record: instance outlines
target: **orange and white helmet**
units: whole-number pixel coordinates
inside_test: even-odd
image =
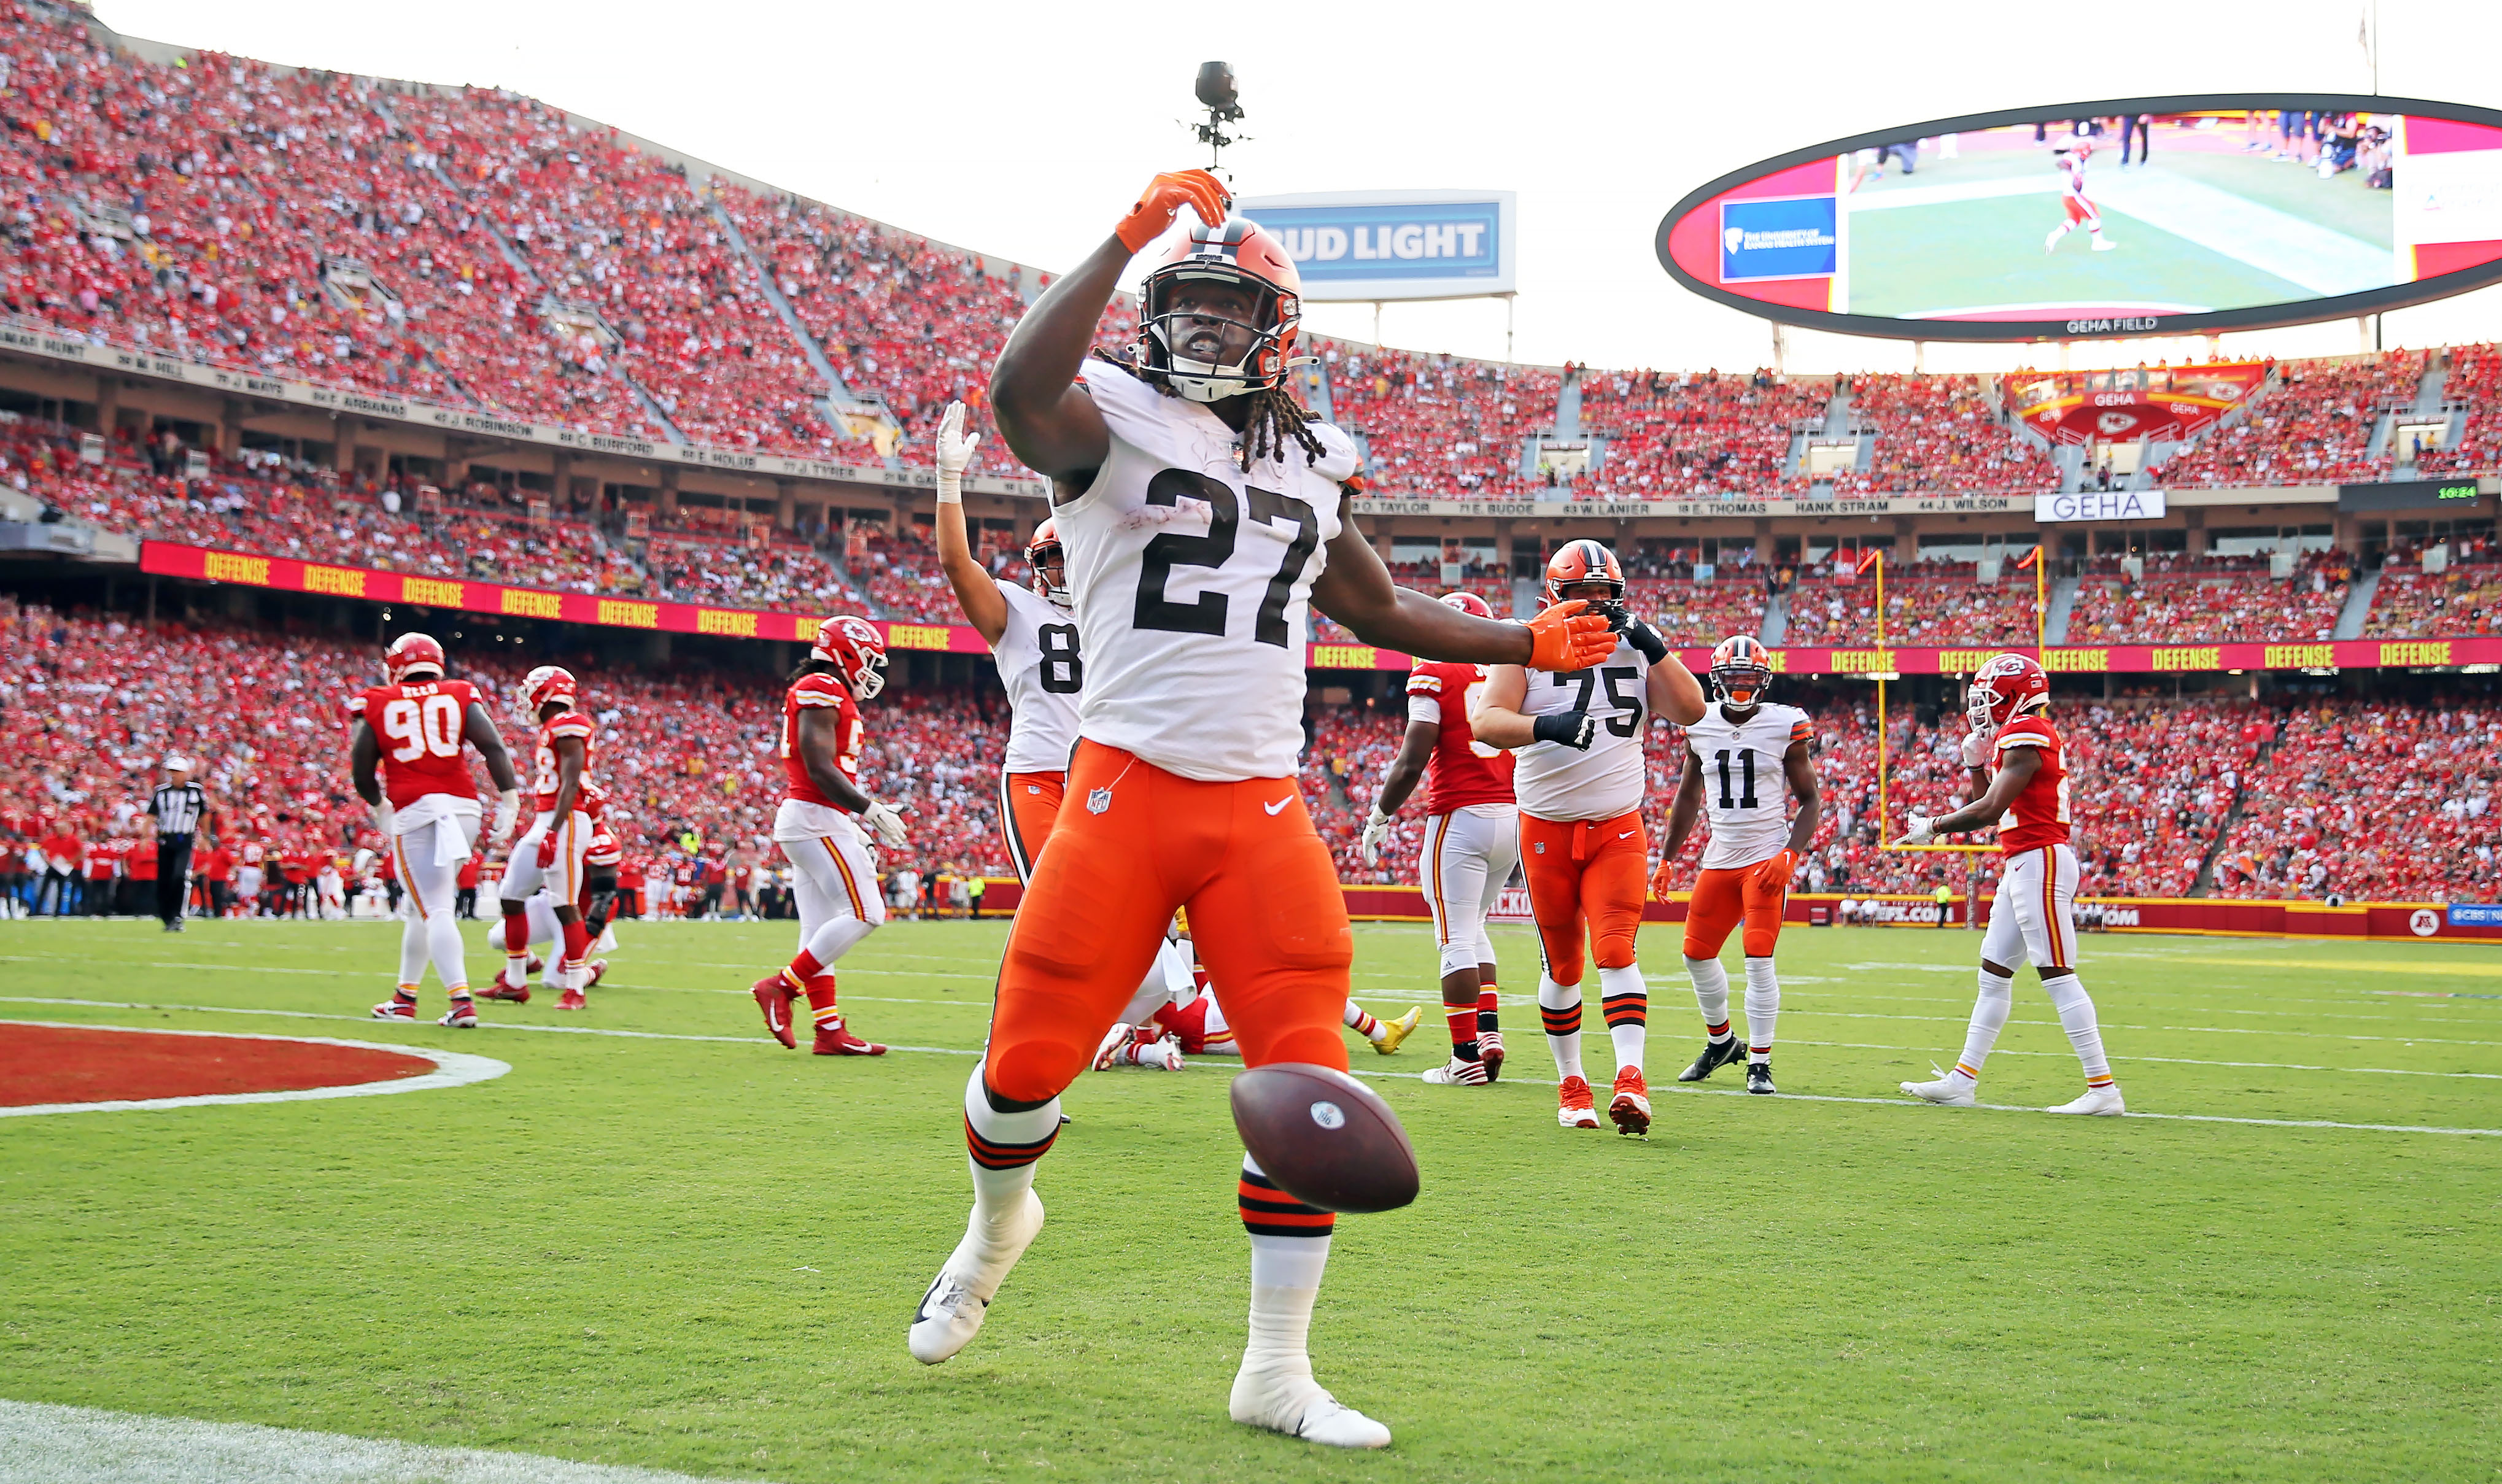
[[[445,653],[440,643],[430,636],[420,632],[409,632],[397,637],[386,650],[384,658],[389,680],[395,684],[414,679],[430,678],[441,679],[445,668]]]
[[[1053,520],[1046,519],[1036,526],[1026,548],[1026,557],[1030,570],[1030,586],[1036,594],[1064,609],[1071,607],[1074,598],[1065,584],[1065,554]],[[1063,581],[1052,582],[1043,571],[1046,562],[1060,565]]]
[[[822,621],[811,653],[812,658],[831,663],[859,701],[870,700],[882,691],[889,661],[883,638],[867,620],[852,615],[838,615]]]
[[[1138,346],[1144,367],[1162,376],[1182,398],[1204,403],[1278,387],[1287,374],[1300,327],[1301,282],[1292,257],[1276,237],[1246,218],[1232,218],[1217,225],[1197,224],[1142,284]],[[1184,318],[1171,304],[1178,285],[1195,280],[1210,280],[1252,290],[1259,302],[1249,324],[1250,343],[1239,361],[1219,365],[1178,355],[1175,320]]]
[[[577,704],[577,685],[572,674],[561,666],[542,665],[531,669],[524,679],[522,692],[527,714],[534,721],[548,704],[558,704],[570,708]]]
[[[1748,711],[1758,704],[1773,675],[1769,653],[1756,637],[1735,634],[1723,639],[1713,650],[1707,676],[1723,705]]]
[[[1967,720],[1975,728],[1999,728],[2019,716],[2047,705],[2049,689],[2046,673],[2035,659],[2023,654],[2003,652],[1984,662],[1966,690]]]
[[[1544,595],[1549,603],[1566,601],[1564,588],[1590,583],[1606,583],[1610,589],[1604,602],[1620,602],[1627,589],[1620,563],[1606,545],[1589,537],[1569,541],[1550,557],[1545,570]]]

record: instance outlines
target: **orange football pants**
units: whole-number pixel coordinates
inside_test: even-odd
[[[1353,939],[1333,859],[1313,828],[1293,778],[1209,783],[1183,779],[1127,752],[1082,741],[1066,776],[1066,800],[1015,918],[1001,967],[984,1075],[992,1091],[1006,1099],[1034,1104],[1058,1095],[1090,1065],[1103,1035],[1137,990],[1175,911],[1186,907],[1198,955],[1222,992],[1223,1007],[1247,1065],[1295,1061],[1346,1069],[1341,1019],[1349,989]]]
[[[1066,774],[1058,771],[1014,773],[1002,771],[999,800],[999,824],[1002,839],[1021,882],[1031,883],[1035,862],[1053,829],[1063,799]]]
[[[1768,884],[1757,881],[1758,866],[1701,870],[1688,904],[1683,952],[1688,959],[1717,958],[1733,928],[1743,919],[1742,948],[1746,958],[1766,958],[1774,955],[1786,909],[1787,880]]]
[[[1551,822],[1523,812],[1519,817],[1522,862],[1547,973],[1558,985],[1577,985],[1583,976],[1583,934],[1586,927],[1591,955],[1602,969],[1629,966],[1636,961],[1636,937],[1647,891],[1647,843],[1638,809],[1606,821]]]

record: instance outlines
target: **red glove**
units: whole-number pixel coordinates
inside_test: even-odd
[[[1587,600],[1574,599],[1549,606],[1527,622],[1533,636],[1533,652],[1528,667],[1551,673],[1567,673],[1593,667],[1613,653],[1618,640],[1605,616],[1583,613],[1588,606]]]
[[[1203,223],[1211,226],[1223,223],[1233,204],[1229,189],[1214,176],[1203,169],[1187,169],[1155,175],[1137,202],[1115,228],[1115,235],[1132,253],[1140,252],[1171,226],[1181,207],[1188,205]]]
[[[1767,891],[1787,891],[1797,866],[1797,853],[1793,850],[1785,848],[1775,856],[1755,865],[1751,872],[1754,884]]]
[[[542,870],[552,867],[556,861],[558,845],[554,828],[540,838],[537,848],[537,864]]]

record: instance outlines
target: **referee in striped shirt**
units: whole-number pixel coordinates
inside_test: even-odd
[[[205,795],[201,787],[190,779],[188,759],[169,753],[162,762],[167,781],[152,793],[150,810],[157,830],[157,912],[167,931],[184,931],[183,914],[187,892],[190,858],[195,834],[205,813]]]

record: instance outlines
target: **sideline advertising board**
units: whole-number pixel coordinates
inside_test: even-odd
[[[1501,296],[1515,292],[1517,193],[1508,191],[1419,190],[1415,191],[1328,192],[1267,197],[1237,202],[1239,212],[1277,235],[1298,267],[1306,302],[1417,300]]]

